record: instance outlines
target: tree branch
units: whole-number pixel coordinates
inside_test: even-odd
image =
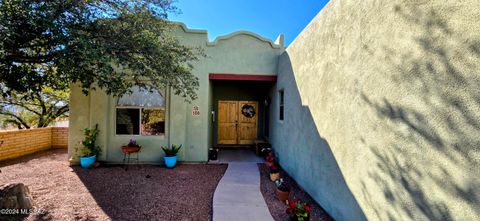
[[[43,55],[32,56],[22,55],[13,55],[11,54],[6,56],[6,60],[9,60],[13,62],[24,63],[44,63],[50,61],[59,56],[62,52],[63,51],[58,51]]]
[[[30,125],[27,124],[21,117],[17,116],[14,114],[13,113],[0,111],[0,115],[1,114],[15,118],[17,121],[27,129],[30,129]]]
[[[35,114],[40,115],[41,115],[41,113],[27,106],[28,105],[34,105],[38,106],[39,105],[28,103],[28,104],[16,102],[10,101],[0,101],[0,104],[12,105],[21,107]]]

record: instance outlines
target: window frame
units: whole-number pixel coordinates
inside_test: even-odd
[[[169,132],[169,114],[170,116],[169,110],[170,106],[169,99],[170,90],[164,89],[156,89],[160,95],[164,98],[164,107],[147,107],[135,105],[133,106],[118,106],[118,103],[121,97],[111,97],[115,103],[113,105],[114,116],[113,123],[113,136],[116,137],[153,137],[163,139],[166,137]],[[159,135],[142,135],[142,127],[141,129],[142,121],[142,109],[157,110],[164,110],[165,114],[164,122],[165,124],[164,133]],[[117,134],[117,109],[139,109],[139,134]]]
[[[279,109],[278,116],[278,121],[281,123],[283,123],[285,119],[285,91],[282,87],[282,89],[278,90],[279,99],[278,100],[278,111]]]

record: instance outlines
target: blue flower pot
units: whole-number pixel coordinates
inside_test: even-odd
[[[163,157],[165,165],[168,168],[172,168],[176,166],[177,160],[177,156],[173,156],[169,157],[165,156]]]
[[[96,160],[96,156],[94,155],[95,156],[85,157],[80,157],[80,164],[82,168],[89,168],[94,164]]]

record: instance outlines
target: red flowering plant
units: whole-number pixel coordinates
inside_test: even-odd
[[[310,213],[311,209],[310,205],[306,203],[302,203],[300,199],[296,201],[293,199],[289,199],[288,202],[288,206],[290,206],[286,209],[286,213],[289,214],[289,215],[292,220],[301,221],[308,221],[310,217]]]

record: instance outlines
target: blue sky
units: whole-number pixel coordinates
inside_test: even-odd
[[[251,31],[273,40],[280,34],[285,34],[285,44],[289,45],[313,18],[328,2],[328,0],[177,0],[176,6],[183,12],[178,15],[170,15],[169,20],[184,22],[189,28],[196,29],[208,29],[210,41],[219,36],[224,35],[235,31],[244,30]]]

